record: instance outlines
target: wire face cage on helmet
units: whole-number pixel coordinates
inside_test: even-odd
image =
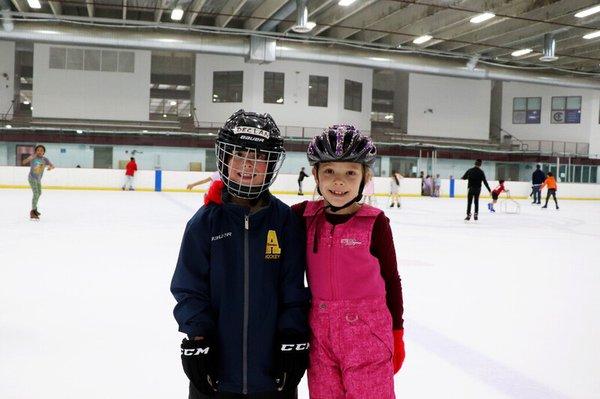
[[[285,157],[285,153],[280,151],[269,151],[229,144],[218,141],[215,146],[217,157],[217,164],[221,179],[227,188],[229,193],[237,197],[249,199],[254,199],[258,197],[269,188],[274,181],[282,165]]]
[[[221,178],[229,193],[237,197],[247,199],[256,199],[269,188],[274,181],[283,163],[285,156],[285,152],[280,132],[272,117],[267,114],[259,114],[240,110],[233,114],[219,131],[215,147],[217,166]]]

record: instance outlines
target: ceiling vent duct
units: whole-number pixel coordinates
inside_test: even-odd
[[[307,0],[296,0],[297,8],[297,19],[296,24],[291,28],[294,32],[301,33],[307,33],[312,30],[313,26],[310,25],[308,21],[308,17]]]
[[[349,48],[338,46],[328,46],[326,51],[319,45],[286,41],[279,44],[275,41],[275,60],[310,62],[378,69],[386,69],[432,75],[529,83],[556,86],[600,90],[600,79],[580,76],[573,76],[546,71],[533,70],[507,69],[497,65],[479,64],[472,71],[465,67],[465,61],[442,59],[413,54],[404,54],[386,53],[385,57],[379,52],[368,49]],[[80,46],[105,47],[166,51],[179,51],[206,54],[217,54],[241,57],[248,57],[250,53],[251,39],[237,35],[233,36],[201,34],[192,35],[185,32],[172,32],[153,30],[134,31],[133,29],[115,28],[108,30],[99,26],[92,27],[51,23],[20,22],[14,20],[14,28],[10,33],[0,28],[0,40],[23,42],[22,46],[33,42]],[[264,42],[262,51],[260,41],[254,43],[253,58],[268,61],[273,60],[271,49],[272,44]],[[149,23],[138,21],[141,26],[155,26],[154,22]],[[74,17],[76,20],[88,18]]]
[[[539,58],[540,61],[547,62],[552,62],[558,60],[559,57],[555,56],[556,40],[552,34],[545,34],[544,37],[544,47],[543,56]]]
[[[246,61],[250,63],[254,63],[261,64],[269,63],[275,61],[276,57],[276,40],[273,38],[268,38],[256,36],[251,36],[250,41],[250,47],[248,56],[246,57]]]

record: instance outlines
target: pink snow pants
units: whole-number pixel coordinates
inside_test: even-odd
[[[307,373],[310,399],[394,399],[393,370],[392,356],[393,350],[392,320],[384,298],[370,299],[326,301],[313,298],[309,319],[312,332],[309,369]]]

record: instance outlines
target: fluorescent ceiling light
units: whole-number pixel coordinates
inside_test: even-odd
[[[39,0],[27,0],[27,2],[30,8],[35,9],[39,9],[41,8],[41,4]]]
[[[531,53],[533,50],[529,48],[525,49],[516,50],[510,54],[514,57],[517,57]]]
[[[413,43],[417,44],[421,44],[426,42],[432,39],[433,37],[429,35],[422,35],[424,36],[417,37],[417,38],[413,40]]]
[[[600,30],[584,35],[583,38],[586,39],[592,39],[600,36]]]
[[[470,19],[470,22],[476,24],[483,22],[495,17],[495,14],[490,12],[485,12],[481,14],[479,14]]]
[[[598,6],[595,6],[579,12],[574,15],[575,17],[579,18],[583,18],[596,13],[600,12],[600,5],[596,5]]]
[[[58,34],[59,32],[51,30],[46,30],[40,29],[42,30],[36,30],[36,32],[44,34]]]
[[[354,3],[357,0],[340,0],[338,3],[338,5],[343,6],[345,7],[350,5]]]
[[[179,6],[172,10],[171,15],[171,20],[175,21],[179,21],[182,19],[184,12],[182,8]]]
[[[148,130],[142,130],[143,133],[148,133]]]
[[[168,43],[173,43],[180,42],[180,40],[176,39],[164,38],[160,38],[155,40]]]

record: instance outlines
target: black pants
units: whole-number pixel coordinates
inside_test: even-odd
[[[189,395],[189,399],[298,399],[297,391],[284,393],[278,392],[266,392],[262,393],[245,395],[241,394],[229,393],[218,393],[213,396],[208,396],[203,394],[196,390],[194,386],[190,383]]]
[[[552,196],[556,205],[557,209],[558,208],[558,204],[556,196],[556,190],[554,189],[548,189],[548,190],[544,207],[545,206],[547,206],[550,198]]]
[[[540,186],[542,185],[534,185],[532,186],[533,198],[533,202],[539,204],[541,203],[541,193]]]
[[[474,202],[474,212],[478,214],[479,206],[479,198],[481,190],[481,188],[470,188],[468,192],[468,197],[467,214],[471,214],[471,210],[472,202]]]

